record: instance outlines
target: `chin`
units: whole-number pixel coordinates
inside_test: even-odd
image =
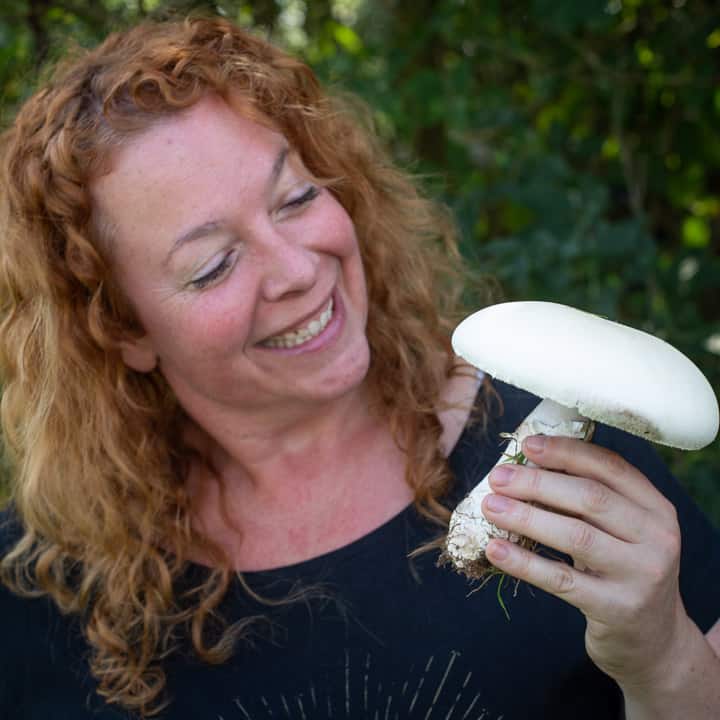
[[[370,365],[370,350],[366,344],[363,348],[359,348],[350,358],[337,366],[337,371],[326,376],[322,382],[321,393],[324,399],[329,400],[341,397],[358,389],[363,385],[367,377]]]

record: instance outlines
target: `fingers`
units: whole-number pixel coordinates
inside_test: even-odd
[[[650,511],[636,504],[601,482],[581,477],[571,476],[534,467],[506,464],[497,467],[491,474],[490,483],[493,490],[516,499],[534,502],[557,510],[565,514],[587,520],[595,527],[617,538],[630,542],[641,542]]]
[[[674,508],[643,474],[614,453],[581,441],[564,438],[544,438],[545,445],[538,449],[527,443],[523,447],[524,454],[539,467],[501,464],[491,472],[490,484],[494,492],[483,500],[483,511],[489,521],[499,528],[534,540],[573,558],[575,567],[533,553],[506,541],[492,540],[486,552],[489,561],[505,572],[561,597],[601,623],[615,623],[618,619],[618,604],[631,609],[626,615],[637,618],[661,596],[676,593],[680,548],[680,533]]]
[[[489,544],[486,550],[487,557],[496,567],[509,575],[529,583],[562,599],[585,612],[596,605],[602,595],[600,581],[593,575],[581,572],[564,563],[548,559],[518,546],[508,541],[494,539]]]
[[[617,572],[621,567],[626,568],[628,560],[624,542],[597,528],[582,519],[569,517],[499,494],[491,494],[483,501],[483,511],[489,520],[498,527],[531,539],[568,555],[593,571],[603,574]]]
[[[558,470],[571,475],[595,480],[650,511],[667,513],[673,509],[671,503],[665,499],[642,473],[616,453],[600,446],[564,437],[534,436],[524,442],[523,451],[527,458],[536,464],[550,470]]]

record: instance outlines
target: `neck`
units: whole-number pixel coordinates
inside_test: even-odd
[[[222,547],[237,570],[257,570],[281,566],[308,559],[350,543],[392,518],[412,501],[413,493],[406,481],[406,454],[397,447],[387,422],[374,411],[368,389],[363,385],[344,397],[310,408],[284,407],[284,412],[250,417],[232,417],[224,413],[202,413],[203,427],[191,430],[188,441],[209,463],[192,469],[188,484],[194,519],[200,531]],[[444,430],[440,443],[448,455],[465,424],[477,389],[477,375],[465,366],[447,382],[438,415]]]
[[[192,414],[202,421],[190,430],[188,440],[226,482],[248,486],[248,490],[260,493],[277,485],[278,470],[297,465],[303,458],[310,471],[325,461],[362,429],[377,423],[366,389],[362,387],[342,397],[313,407],[284,405],[280,413],[271,408],[257,413],[233,412],[223,408]]]
[[[360,387],[356,392],[297,415],[285,412],[277,419],[208,417],[201,434],[196,430],[190,441],[209,461],[215,475],[200,466],[193,470],[188,483],[195,519],[202,531],[221,544],[239,570],[262,569],[301,561],[351,542],[389,519],[412,501],[412,493],[405,481],[405,454],[398,449],[385,422],[373,412],[368,392]]]

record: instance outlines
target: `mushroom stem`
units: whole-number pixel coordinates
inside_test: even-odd
[[[486,519],[482,513],[481,504],[485,496],[492,493],[488,474],[459,504],[451,516],[445,547],[442,559],[450,561],[456,570],[472,578],[481,578],[491,567],[485,556],[485,550],[490,539],[501,538],[519,542],[523,538],[498,528]],[[522,441],[529,436],[539,434],[555,436],[564,436],[589,440],[592,434],[593,422],[572,409],[559,404],[546,398],[528,415],[514,433],[505,435],[509,440],[508,446],[493,468],[505,463],[533,465],[521,452]]]

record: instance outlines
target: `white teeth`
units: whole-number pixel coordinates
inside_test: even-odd
[[[272,337],[262,343],[263,346],[274,348],[291,348],[308,341],[322,332],[330,321],[333,313],[333,299],[331,298],[326,308],[317,319],[312,320],[308,325],[295,331]]]

